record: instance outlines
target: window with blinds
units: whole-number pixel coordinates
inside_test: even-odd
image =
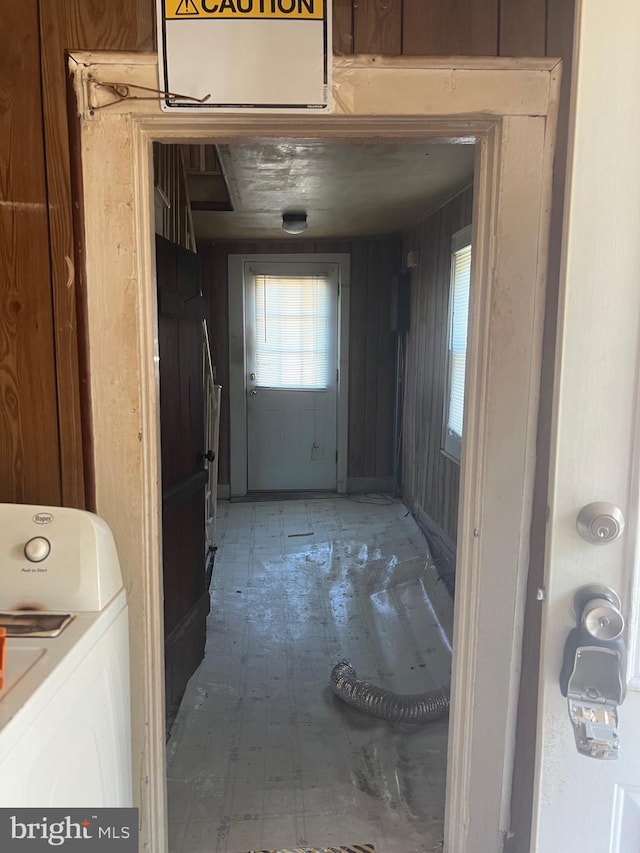
[[[280,389],[326,389],[329,384],[329,368],[331,341],[331,303],[330,284],[327,276],[289,276],[256,275],[255,280],[256,386]]]
[[[460,460],[464,417],[464,394],[471,268],[472,252],[470,240],[471,230],[470,226],[453,235],[452,244],[449,320],[448,379],[448,392],[446,403],[443,451],[458,461]]]

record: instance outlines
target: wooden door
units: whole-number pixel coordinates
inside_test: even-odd
[[[199,257],[157,235],[156,246],[160,372],[163,574],[165,651],[165,680],[167,727],[173,722],[188,680],[203,659],[209,599],[206,578],[205,507],[207,476],[203,460],[204,440],[203,341],[202,323],[205,305],[201,292]]]

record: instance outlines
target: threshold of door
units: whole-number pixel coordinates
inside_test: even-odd
[[[230,502],[255,502],[312,499],[326,499],[339,497],[336,492],[326,491],[293,491],[250,492],[243,496],[232,496],[229,498]]]

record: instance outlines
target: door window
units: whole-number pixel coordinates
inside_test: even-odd
[[[325,390],[329,385],[331,324],[330,314],[332,301],[328,276],[294,276],[255,275],[255,386],[281,389]]]

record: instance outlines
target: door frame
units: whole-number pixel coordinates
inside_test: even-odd
[[[245,496],[248,491],[246,365],[245,306],[245,283],[244,263],[332,263],[338,265],[338,297],[337,360],[338,368],[337,405],[337,463],[336,492],[345,493],[347,489],[348,388],[349,322],[350,287],[350,253],[270,253],[266,254],[231,254],[228,259],[229,361],[230,433],[230,493],[232,497]]]
[[[461,471],[457,580],[445,826],[446,853],[501,849],[508,830],[534,480],[552,169],[561,62],[553,59],[443,58],[357,56],[333,59],[333,114],[318,116],[248,114],[166,115],[148,93],[158,85],[156,54],[74,52],[69,63],[76,108],[84,260],[82,287],[88,377],[86,387],[95,509],[111,526],[118,546],[130,611],[134,788],[141,819],[141,843],[156,853],[167,850],[163,684],[158,363],[154,257],[152,141],[225,143],[260,138],[422,139],[431,141],[476,143],[473,229],[475,282],[471,308],[465,432]]]

